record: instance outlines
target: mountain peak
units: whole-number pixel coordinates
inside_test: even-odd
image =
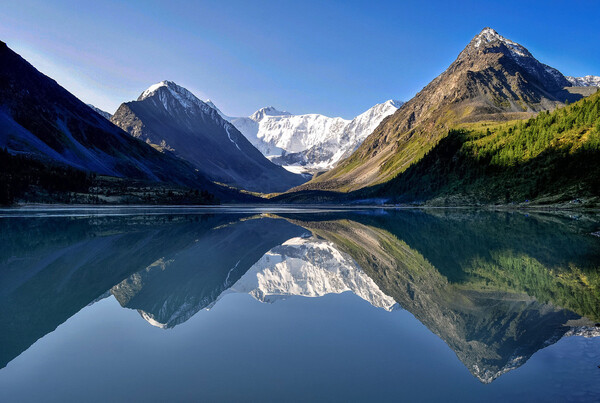
[[[572,84],[557,70],[547,65],[540,62],[522,45],[504,37],[492,28],[486,27],[479,34],[475,36],[467,46],[460,54],[456,61],[460,63],[467,61],[471,62],[478,60],[479,56],[490,53],[500,53],[511,59],[522,68],[546,87],[553,92],[559,91],[563,88]]]
[[[507,42],[513,42],[508,40],[501,35],[495,30],[489,27],[485,27],[474,39],[476,42],[476,46],[480,46],[482,42],[483,43],[488,43],[496,41]]]
[[[142,101],[158,94],[161,100],[166,105],[165,101],[161,95],[166,91],[180,103],[185,109],[195,106],[204,109],[207,105],[199,99],[192,93],[188,90],[172,81],[165,80],[151,86],[147,89],[138,97],[137,101]]]
[[[311,181],[295,190],[318,190],[351,191],[387,182],[394,178],[419,158],[414,152],[415,147],[431,147],[448,134],[448,128],[463,122],[468,123],[485,120],[509,120],[528,117],[536,112],[555,108],[562,105],[565,100],[574,101],[582,95],[568,93],[564,88],[572,85],[559,71],[536,60],[526,48],[502,36],[488,26],[473,38],[450,66],[389,118],[384,121],[362,143],[351,156],[326,173],[315,177]]]
[[[268,106],[260,109],[254,113],[250,116],[250,119],[257,121],[263,120],[262,119],[266,116],[287,116],[292,115],[292,114],[286,111],[281,111],[272,106]]]
[[[306,178],[292,173],[272,163],[257,150],[251,144],[234,126],[220,115],[217,110],[202,101],[189,91],[171,81],[162,81],[151,86],[135,101],[123,104],[115,114],[111,121],[133,136],[161,150],[168,150],[171,154],[188,162],[198,172],[213,181],[255,192],[269,193],[285,191],[304,182]]]
[[[158,83],[154,84],[149,87],[144,91],[142,93],[138,98],[137,100],[140,101],[145,99],[151,96],[157,92],[159,88],[172,86],[176,86],[175,82],[165,80]]]
[[[502,36],[495,30],[489,27],[485,27],[479,34],[474,37],[467,48],[468,49],[483,49],[493,47],[502,44],[509,50],[511,55],[517,58],[532,57],[529,51],[521,45]]]
[[[482,30],[476,37],[476,39],[484,39],[489,42],[493,40],[502,40],[504,39],[497,31],[490,27],[486,27],[482,29]]]
[[[400,108],[404,103],[403,101],[391,99],[389,100],[388,100],[383,104],[387,104],[396,108]]]

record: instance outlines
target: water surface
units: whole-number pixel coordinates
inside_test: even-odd
[[[328,209],[254,206],[218,208],[35,208],[0,211],[0,401],[157,401],[190,400],[345,401],[452,400],[475,401],[592,401],[600,399],[600,253],[600,221],[596,215],[585,215],[457,210]]]

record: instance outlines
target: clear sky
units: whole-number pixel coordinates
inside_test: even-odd
[[[270,105],[296,113],[319,113],[350,118],[387,99],[408,100],[450,64],[473,36],[486,26],[496,29],[500,34],[525,46],[541,61],[558,69],[566,75],[600,75],[600,1],[417,1],[312,1],[236,1],[165,1],[3,0],[0,14],[0,38],[44,73],[52,77],[82,100],[113,113],[121,102],[132,100],[151,84],[164,80],[172,80],[189,89],[202,99],[211,98],[226,114],[245,117],[261,107]]]

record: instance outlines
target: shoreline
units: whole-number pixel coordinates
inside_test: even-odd
[[[420,205],[408,205],[348,204],[320,203],[322,204],[300,203],[283,204],[277,203],[224,203],[216,205],[200,204],[96,204],[36,203],[21,203],[13,206],[0,206],[0,211],[50,210],[69,209],[148,209],[215,210],[254,208],[292,209],[343,210],[368,210],[379,209],[392,210],[396,209],[401,210],[478,210],[501,211],[539,211],[546,212],[557,211],[600,212],[600,207],[587,207],[583,205],[459,205],[452,206]]]

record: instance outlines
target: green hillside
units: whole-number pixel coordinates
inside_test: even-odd
[[[600,92],[553,112],[542,112],[534,118],[509,125],[485,124],[452,130],[442,139],[421,159],[391,181],[359,193],[370,196],[388,197],[397,202],[436,200],[445,202],[520,203],[529,200],[552,202],[584,198],[593,199],[600,195]]]

